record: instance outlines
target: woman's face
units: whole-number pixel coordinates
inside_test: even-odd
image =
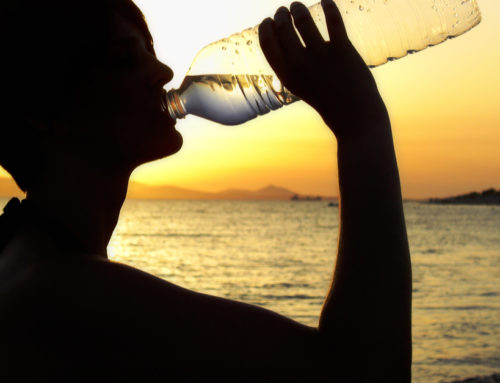
[[[93,143],[94,155],[103,155],[105,160],[119,161],[128,166],[135,166],[176,153],[182,147],[182,137],[175,128],[175,121],[171,119],[162,100],[163,87],[173,78],[173,71],[157,59],[150,41],[144,36],[139,27],[120,15],[115,15],[113,25],[109,67],[97,76],[96,81],[89,86],[90,90],[79,111],[78,121],[81,128],[80,134],[88,141]]]

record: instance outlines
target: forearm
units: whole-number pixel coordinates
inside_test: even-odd
[[[409,381],[411,357],[411,269],[398,172],[389,120],[383,119],[367,133],[351,139],[338,139],[338,158],[340,193],[340,229],[339,246],[333,284],[324,307],[320,322],[320,333],[337,351],[348,350],[367,360],[357,360],[361,364],[374,365],[366,369],[373,380],[373,374],[385,377],[386,381]]]

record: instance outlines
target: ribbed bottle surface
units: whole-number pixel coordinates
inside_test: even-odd
[[[195,58],[180,89],[169,92],[169,104],[176,98],[178,109],[183,113],[173,113],[174,108],[169,105],[172,117],[181,118],[186,114],[192,114],[227,125],[237,125],[299,99],[283,87],[266,60],[260,48],[257,26],[213,43],[202,49]],[[341,12],[350,39],[368,66],[374,67],[419,51],[465,33],[480,22],[481,16],[476,0],[335,0]],[[326,24],[321,4],[319,3],[308,8],[324,39],[329,40]]]
[[[177,109],[181,109],[175,117],[183,117],[182,114],[191,114],[227,125],[237,125],[245,122],[259,115],[265,114],[299,99],[282,87],[276,76],[266,75],[226,75],[216,74],[209,75],[187,76],[178,92]],[[171,92],[168,96],[175,97]]]

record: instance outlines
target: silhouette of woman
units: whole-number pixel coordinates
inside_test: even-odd
[[[332,42],[324,42],[305,7],[298,2],[280,10],[260,25],[261,48],[286,87],[318,111],[337,139],[341,210],[341,229],[334,278],[317,327],[308,327],[259,307],[189,291],[131,267],[107,260],[106,248],[125,197],[130,174],[138,165],[176,153],[183,141],[163,105],[161,91],[174,73],[156,58],[151,37],[140,11],[130,0],[1,0],[2,84],[0,163],[28,195],[24,201],[11,200],[0,220],[0,380],[4,382],[25,381],[48,382],[153,380],[182,381],[271,381],[410,382],[411,355],[411,270],[399,181],[389,117],[371,74],[349,41],[339,11],[331,0],[322,1]],[[293,27],[292,18],[304,42],[304,47]]]

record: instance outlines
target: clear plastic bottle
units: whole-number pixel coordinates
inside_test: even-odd
[[[227,125],[237,125],[298,100],[298,98],[285,89],[267,62],[259,44],[258,33],[258,25],[206,46],[196,56],[184,80],[179,89],[169,91],[166,95],[169,114],[175,119],[191,114]],[[480,22],[481,16],[476,0],[335,0],[342,15],[350,39],[368,66],[374,67],[419,51],[465,33]],[[308,8],[324,39],[329,39],[321,3]]]

